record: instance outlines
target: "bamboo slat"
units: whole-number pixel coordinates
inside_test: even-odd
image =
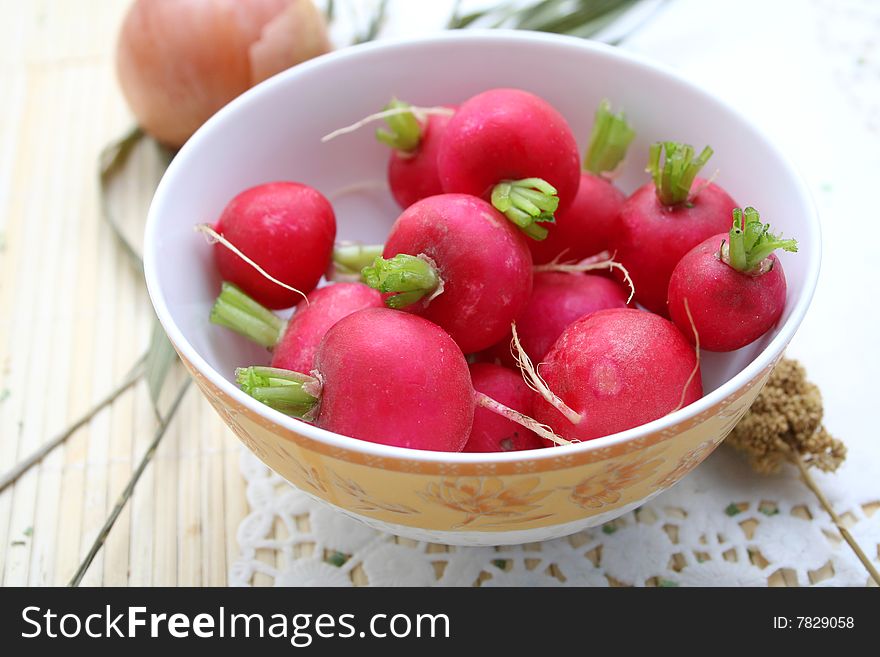
[[[116,33],[129,0],[44,0],[40,2],[0,1],[0,401],[0,471],[4,471],[65,428],[122,380],[149,343],[152,313],[141,275],[133,268],[100,216],[96,176],[98,152],[133,125],[116,83],[113,61]],[[238,551],[234,533],[248,509],[238,465],[239,443],[193,389],[186,396],[155,457],[84,578],[83,585],[225,585],[228,568]],[[64,585],[76,570],[152,438],[157,423],[145,385],[141,382],[0,495],[0,582],[4,585]],[[111,196],[127,235],[139,243],[145,211],[162,166],[154,148],[141,148]],[[172,397],[185,376],[179,369],[167,380],[165,396]]]

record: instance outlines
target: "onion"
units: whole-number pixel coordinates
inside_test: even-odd
[[[228,102],[257,83],[285,69],[330,50],[324,17],[311,0],[135,0],[123,23],[117,48],[117,70],[123,92],[141,128],[161,142],[172,147],[181,146],[202,123]]]

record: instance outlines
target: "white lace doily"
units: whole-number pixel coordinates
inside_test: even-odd
[[[811,376],[825,391],[828,428],[847,442],[850,457],[837,474],[814,476],[865,552],[880,566],[880,491],[876,475],[880,446],[869,408],[876,404],[876,303],[865,303],[853,281],[876,282],[877,268],[870,239],[855,244],[851,238],[874,231],[869,197],[880,171],[877,136],[880,107],[880,3],[864,0],[789,2],[675,0],[627,43],[627,47],[667,62],[741,106],[779,139],[813,184],[826,228],[822,279],[810,315],[790,348],[790,355],[803,359]],[[620,585],[866,585],[869,576],[793,469],[769,478],[753,473],[740,456],[723,447],[674,488],[606,526],[544,543],[500,548],[451,548],[397,538],[372,530],[293,489],[247,452],[241,457],[251,511],[238,530],[241,555],[231,568],[230,584],[273,583],[277,585]],[[862,314],[844,330],[846,343],[866,345],[857,355],[830,339],[845,326],[839,319],[856,306]],[[390,15],[410,21],[412,12],[396,13],[392,2]],[[739,88],[751,91],[738,99]]]
[[[248,482],[247,495],[252,511],[239,527],[238,539],[243,551],[230,572],[230,585],[248,586],[258,573],[280,586],[350,586],[354,584],[429,586],[598,586],[621,585],[698,586],[702,585],[763,586],[767,584],[865,586],[869,577],[807,488],[798,479],[794,469],[768,478],[754,474],[740,456],[723,447],[677,486],[611,523],[564,538],[535,544],[494,548],[460,548],[402,539],[373,530],[290,486],[249,452],[242,451],[241,469]],[[871,499],[869,485],[862,490],[841,486],[839,477],[817,475],[818,480],[867,553],[877,558],[880,532],[880,499]]]

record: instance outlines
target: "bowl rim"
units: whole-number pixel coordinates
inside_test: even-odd
[[[815,201],[800,172],[763,129],[737,109],[673,69],[642,56],[605,44],[575,37],[519,30],[498,29],[446,31],[431,35],[382,40],[344,48],[318,57],[281,72],[253,87],[223,107],[191,136],[175,157],[161,179],[149,207],[144,240],[144,267],[148,292],[159,320],[175,348],[208,381],[237,402],[273,424],[333,447],[362,453],[372,457],[437,463],[472,464],[496,464],[549,459],[605,449],[665,430],[696,417],[742,389],[781,354],[802,322],[815,292],[821,263],[821,232]],[[356,439],[311,425],[277,411],[251,398],[211,366],[184,336],[172,316],[159,283],[156,232],[167,191],[178,171],[186,167],[192,153],[228,120],[269,89],[286,84],[314,68],[360,56],[366,52],[402,49],[414,46],[454,43],[459,41],[519,44],[523,42],[566,46],[588,51],[595,57],[623,61],[675,81],[741,120],[767,145],[790,175],[808,210],[800,240],[811,247],[803,256],[808,260],[802,292],[789,317],[769,344],[740,372],[694,403],[646,424],[603,437],[550,449],[489,453],[443,452],[393,446]]]

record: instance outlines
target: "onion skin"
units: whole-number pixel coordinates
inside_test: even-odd
[[[135,0],[122,25],[117,48],[117,72],[124,96],[142,128],[157,140],[171,147],[179,147],[214,113],[231,100],[262,80],[310,58],[326,53],[331,49],[323,16],[310,0]]]

